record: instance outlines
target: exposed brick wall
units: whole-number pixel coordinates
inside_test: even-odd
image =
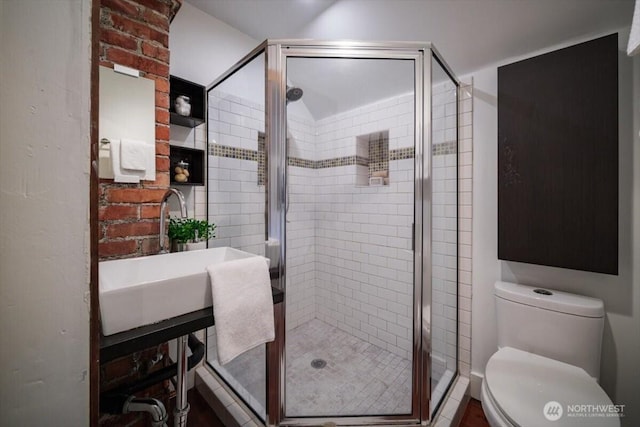
[[[99,203],[99,226],[100,230],[99,259],[122,258],[158,253],[159,247],[159,204],[162,196],[169,186],[169,57],[169,24],[183,0],[101,0],[100,17],[100,65],[111,67],[115,63],[140,70],[144,77],[155,80],[156,128],[156,179],[135,184],[115,183],[111,180],[100,180]]]
[[[101,366],[101,381],[100,388],[101,392],[108,391],[122,385],[130,383],[169,364],[167,356],[168,352],[168,346],[164,344],[156,348],[150,348],[136,354],[138,358],[137,363],[133,356],[126,356]],[[100,427],[145,427],[151,425],[151,419],[148,414],[140,413],[129,413],[131,414],[117,415],[101,414],[99,421]],[[168,381],[162,381],[137,394],[136,397],[152,397],[161,400],[167,409],[169,406],[169,397],[171,393]],[[156,355],[159,350],[163,355],[163,360],[149,368],[149,363]]]
[[[159,249],[159,204],[162,196],[169,187],[169,23],[182,4],[182,0],[100,0],[99,53],[100,65],[111,67],[116,63],[140,70],[144,77],[155,80],[156,128],[156,179],[135,184],[115,183],[111,180],[99,180],[99,259],[124,258],[157,253]],[[144,376],[149,362],[159,349],[164,355],[163,362],[156,365],[152,371],[167,364],[168,345],[164,344],[158,348],[151,348],[139,353],[140,369],[136,370],[133,355],[127,356],[101,366],[100,383],[101,392],[135,380]],[[118,416],[101,414],[100,426],[149,426],[149,416],[142,414],[131,414]],[[168,407],[169,394],[168,381],[137,394],[159,398]]]

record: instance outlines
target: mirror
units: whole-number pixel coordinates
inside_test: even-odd
[[[118,182],[139,182],[139,180],[155,180],[155,81],[150,79],[137,76],[137,70],[116,66],[116,69],[124,69],[127,74],[100,65],[99,104],[99,139],[100,143],[99,160],[99,178],[114,179]],[[121,169],[119,156],[121,147],[116,147],[123,139],[139,142],[140,150],[143,154],[138,162],[139,166],[134,169]]]

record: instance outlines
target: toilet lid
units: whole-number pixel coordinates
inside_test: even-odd
[[[581,368],[541,356],[508,347],[504,347],[491,357],[485,370],[485,379],[488,390],[502,413],[516,426],[598,426],[604,427],[621,425],[614,411],[612,402],[596,381]],[[558,402],[560,409],[557,404],[548,402]]]

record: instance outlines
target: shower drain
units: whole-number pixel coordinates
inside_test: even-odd
[[[315,359],[311,361],[311,366],[316,369],[321,369],[325,367],[327,363],[325,360],[321,359]]]

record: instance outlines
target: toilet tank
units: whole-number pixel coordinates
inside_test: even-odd
[[[511,347],[574,365],[582,368],[595,379],[599,379],[601,346],[604,321],[604,306],[601,300],[569,293],[504,282],[496,282],[495,287],[498,348]]]

